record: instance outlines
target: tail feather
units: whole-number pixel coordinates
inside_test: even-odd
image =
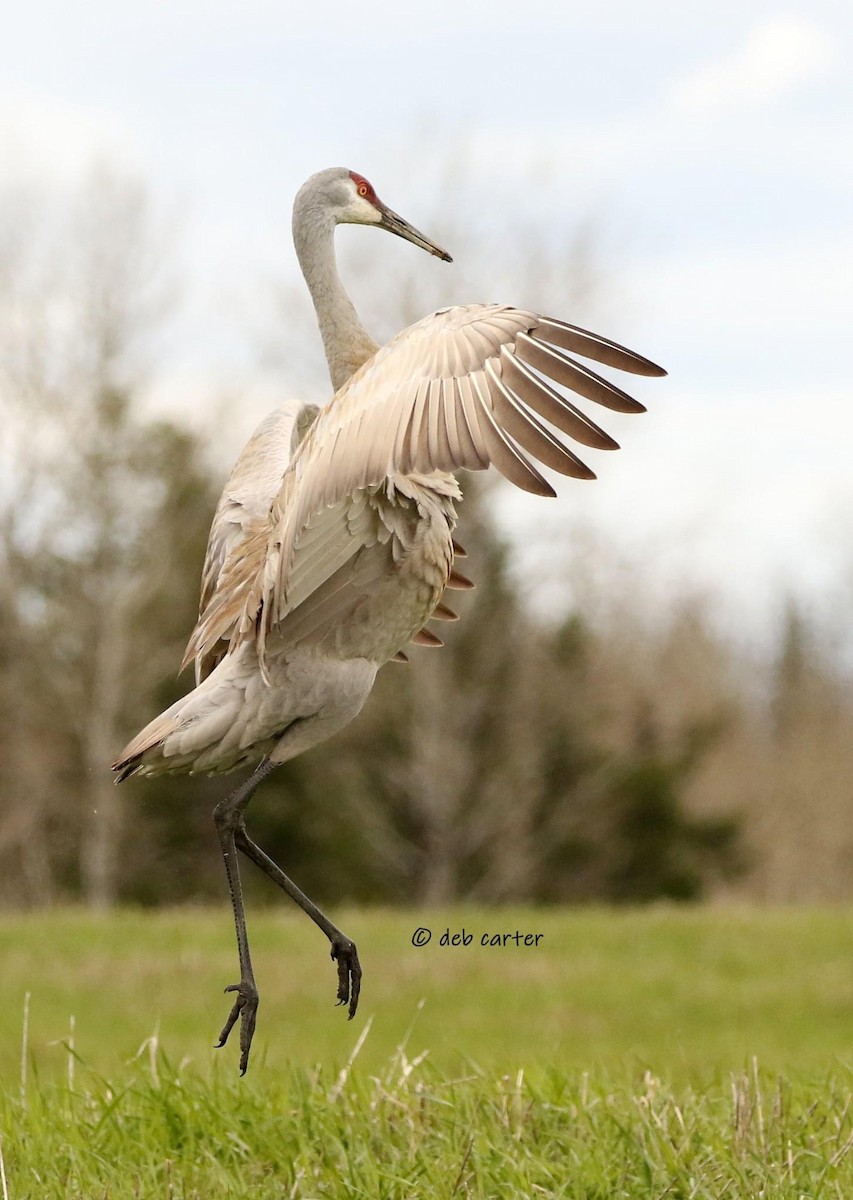
[[[178,729],[180,722],[177,714],[174,710],[179,706],[176,705],[154,719],[134,738],[127,745],[113,764],[111,769],[116,773],[116,783],[121,782],[142,770],[144,765],[142,760],[146,753],[162,745],[166,738]]]

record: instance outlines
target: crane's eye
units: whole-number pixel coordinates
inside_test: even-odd
[[[375,192],[372,185],[366,178],[355,172],[350,172],[350,177],[355,185],[357,195],[361,198],[367,199],[372,204],[376,204],[377,200]]]

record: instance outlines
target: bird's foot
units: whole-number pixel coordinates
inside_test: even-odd
[[[360,993],[362,973],[355,943],[342,934],[332,940],[331,957],[337,963],[338,979],[337,1001],[338,1005],[348,1004],[348,1019],[352,1019],[356,1012]]]
[[[253,983],[242,979],[240,983],[225,988],[225,993],[236,992],[237,997],[220,1035],[217,1048],[224,1046],[235,1023],[240,1019],[240,1074],[244,1075],[247,1069],[250,1050],[255,1030],[257,1010],[259,1001],[258,993]]]

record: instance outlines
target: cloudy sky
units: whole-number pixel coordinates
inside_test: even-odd
[[[230,289],[294,270],[288,232],[291,197],[308,173],[328,165],[350,165],[372,178],[381,195],[418,225],[425,210],[421,173],[438,146],[465,143],[465,211],[509,207],[555,232],[593,211],[602,213],[615,299],[603,332],[638,348],[670,368],[670,380],[640,389],[651,414],[615,428],[626,449],[596,465],[601,481],[587,487],[567,482],[547,518],[524,499],[503,505],[510,526],[555,529],[576,519],[592,523],[612,546],[653,560],[666,585],[711,580],[728,598],[729,619],[757,628],[786,584],[819,605],[853,568],[850,347],[853,288],[853,7],[838,0],[781,5],[755,0],[617,2],[442,0],[394,7],[374,0],[297,5],[280,0],[118,0],[52,4],[35,1],[7,13],[0,45],[0,180],[73,180],[94,156],[108,154],[142,176],[166,210],[179,211],[190,295],[201,296],[182,351],[170,363],[179,407],[188,373],[213,379],[243,370],[238,342],[218,334],[232,315]],[[529,301],[529,295],[456,294],[449,273],[447,299]],[[411,250],[399,242],[381,260],[388,271]],[[248,404],[244,433],[260,415]],[[442,229],[433,216],[429,232],[442,242]],[[453,270],[425,259],[423,270]]]

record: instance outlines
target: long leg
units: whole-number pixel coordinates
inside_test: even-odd
[[[257,865],[295,901],[329,938],[332,956],[338,965],[338,1004],[349,1004],[348,1015],[351,1020],[357,1010],[362,972],[355,943],[340,931],[277,865],[246,835],[244,815],[255,789],[277,765],[265,759],[244,784],[219,804],[214,811],[214,818],[222,849],[234,913],[241,977],[240,983],[225,990],[237,992],[237,998],[220,1035],[218,1046],[224,1045],[236,1021],[240,1017],[241,1074],[245,1074],[256,1022],[258,999],[249,949],[237,854],[238,849]]]
[[[241,786],[215,807],[213,815],[222,850],[228,881],[234,916],[240,968],[240,983],[226,988],[226,992],[237,992],[237,997],[220,1035],[217,1045],[223,1047],[238,1017],[240,1020],[240,1073],[245,1074],[255,1028],[258,998],[249,949],[235,838],[235,831],[242,828],[244,812],[256,788],[276,765],[265,759]]]
[[[362,973],[355,943],[334,925],[325,915],[277,865],[272,859],[249,838],[242,823],[235,831],[235,840],[238,849],[250,859],[290,896],[328,937],[331,945],[331,958],[337,962],[338,976],[338,987],[337,998],[339,1004],[348,1004],[348,1019],[352,1019],[357,1011]]]

